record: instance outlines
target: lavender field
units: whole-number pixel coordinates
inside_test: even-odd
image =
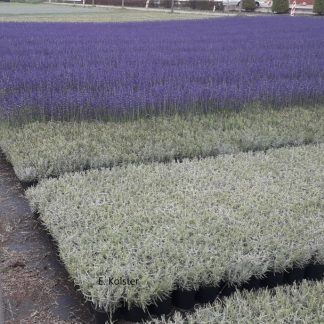
[[[265,16],[253,17],[242,16],[201,20],[112,23],[0,22],[0,149],[23,186],[33,214],[55,241],[58,254],[70,278],[103,321],[98,323],[112,323],[113,319],[139,322],[148,317],[162,323],[155,315],[170,315],[178,308],[193,311],[195,303],[205,303],[204,291],[216,290],[208,300],[223,298],[221,307],[240,322],[255,323],[262,317],[262,309],[275,304],[267,290],[260,294],[260,308],[244,317],[234,306],[243,307],[251,295],[245,294],[235,306],[227,296],[247,286],[256,290],[283,284],[291,285],[294,278],[324,281],[323,170],[324,140],[324,20],[316,17]],[[219,316],[217,303],[205,316],[198,309],[192,323],[216,323]],[[288,323],[297,314],[290,305],[298,305],[293,295],[279,297]],[[310,312],[322,312],[313,306],[322,286],[306,285],[307,299],[311,295]],[[111,278],[136,280],[136,285],[111,284]],[[181,307],[181,298],[187,299],[189,292],[193,306]],[[298,321],[306,317],[313,322],[305,305]],[[56,19],[68,19],[63,15]]]
[[[174,112],[207,111],[224,108],[239,109],[252,103],[278,107],[294,105],[312,105],[324,102],[324,40],[323,36],[324,20],[307,17],[238,17],[229,19],[111,24],[55,23],[2,23],[0,30],[0,114],[2,118],[11,121],[100,119],[133,118],[140,115],[167,114]]]

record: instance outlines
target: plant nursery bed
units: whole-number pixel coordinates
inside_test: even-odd
[[[38,180],[49,177],[55,177],[65,173],[93,169],[106,168],[131,163],[180,161],[184,158],[189,158],[213,156],[244,151],[259,151],[286,146],[293,146],[324,141],[324,106],[308,107],[309,108],[294,107],[282,109],[255,107],[247,108],[239,112],[233,111],[222,111],[201,115],[158,117],[125,122],[93,122],[71,123],[64,122],[34,123],[19,127],[7,127],[1,124],[0,133],[0,146],[7,158],[13,166],[16,174],[25,187],[35,184]]]
[[[324,264],[317,264],[309,263],[302,268],[298,267],[294,267],[283,272],[268,272],[263,275],[261,279],[255,277],[251,278],[245,283],[238,286],[232,286],[227,282],[220,282],[218,286],[201,287],[197,290],[187,290],[179,289],[175,290],[166,298],[149,307],[146,311],[139,307],[128,308],[127,306],[120,308],[113,314],[108,314],[107,312],[97,310],[93,304],[91,304],[91,309],[95,316],[96,324],[104,324],[108,321],[123,319],[132,322],[137,322],[160,316],[168,318],[172,317],[179,308],[186,313],[191,312],[200,304],[212,303],[217,300],[226,305],[227,298],[238,292],[262,289],[266,288],[270,289],[280,286],[298,284],[304,280],[315,281],[320,281],[324,279]]]
[[[220,296],[230,296],[237,286],[249,289],[274,286],[299,281],[303,278],[322,279],[324,258],[322,247],[324,235],[323,214],[323,144],[290,148],[272,149],[265,152],[232,154],[180,163],[137,165],[124,166],[110,170],[94,170],[84,173],[67,174],[57,179],[42,180],[35,188],[28,189],[26,193],[33,210],[39,213],[40,219],[58,244],[60,256],[67,270],[86,298],[98,309],[111,315],[119,310],[128,309],[123,315],[128,319],[135,320],[154,308],[156,313],[167,312],[172,306],[191,308],[197,301]]]
[[[315,264],[309,263],[302,268],[298,267],[294,267],[283,272],[274,273],[269,271],[263,275],[262,279],[256,278],[251,278],[245,283],[238,286],[232,286],[227,282],[220,282],[218,286],[201,287],[197,290],[188,290],[178,289],[173,291],[170,296],[156,303],[156,305],[151,305],[146,311],[139,307],[131,307],[129,310],[126,305],[118,309],[115,313],[111,314],[101,310],[97,310],[92,303],[90,307],[95,316],[96,324],[104,324],[108,321],[124,319],[130,322],[138,322],[146,320],[149,318],[159,318],[162,316],[165,318],[171,318],[179,309],[186,314],[193,312],[199,304],[207,304],[217,301],[222,302],[225,307],[227,298],[238,292],[247,291],[255,291],[266,288],[269,289],[285,285],[289,285],[300,284],[303,280],[316,281],[322,281],[324,278],[324,264]]]

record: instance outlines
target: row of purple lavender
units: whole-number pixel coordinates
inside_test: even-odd
[[[248,104],[257,102],[266,105],[278,106],[315,104],[324,102],[324,40],[323,36],[324,20],[313,17],[243,17],[239,18],[186,21],[103,24],[99,23],[1,23],[0,28],[0,115],[10,119],[46,119],[67,120],[127,116],[131,118],[140,115],[168,113],[176,111],[206,111],[223,108],[240,108]]]

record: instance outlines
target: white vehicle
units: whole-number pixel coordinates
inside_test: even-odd
[[[234,0],[223,0],[222,2],[225,7],[226,5],[239,7],[240,5],[240,1]],[[260,2],[259,1],[255,1],[256,7],[257,8],[261,7],[260,6]]]

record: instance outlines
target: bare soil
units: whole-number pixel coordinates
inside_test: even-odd
[[[40,324],[68,323],[72,324],[81,323],[94,324],[94,319],[88,308],[84,303],[81,293],[77,292],[64,267],[59,260],[54,246],[44,229],[34,217],[29,208],[28,203],[24,196],[24,191],[10,166],[6,161],[4,157],[0,152],[0,323],[15,324],[27,324],[31,323]]]

